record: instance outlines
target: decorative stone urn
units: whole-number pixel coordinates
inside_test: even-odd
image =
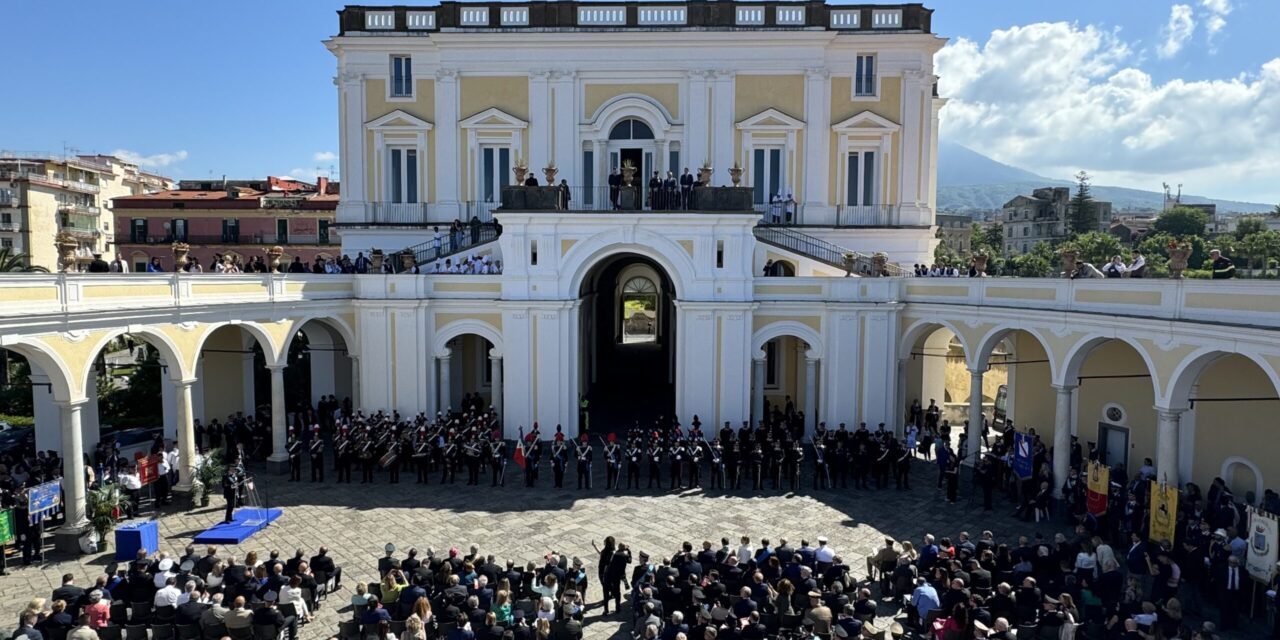
[[[736,187],[739,186],[742,174],[744,170],[736,161],[733,166],[728,170],[731,179],[732,185]]]
[[[1184,241],[1171,240],[1168,245],[1168,252],[1169,256],[1168,265],[1171,279],[1182,279],[1182,272],[1187,269],[1189,256],[1192,252],[1192,248],[1190,244]]]
[[[370,256],[371,266],[370,268],[372,273],[382,273],[384,265],[385,256],[383,251],[380,249],[372,249]]]
[[[264,250],[264,252],[268,259],[268,264],[270,271],[274,273],[280,271],[281,261],[284,252],[282,246],[274,246]]]
[[[842,256],[842,265],[846,272],[845,277],[850,277],[855,266],[856,258],[852,252],[845,252]]]
[[[978,253],[973,256],[975,273],[979,277],[985,276],[985,274],[989,259],[989,255],[982,253]]]
[[[632,186],[637,168],[631,160],[625,160],[621,168],[623,175],[623,184],[626,186]]]
[[[545,179],[545,184],[549,186],[554,186],[556,174],[558,173],[558,169],[553,162],[542,169]]]
[[[1079,250],[1072,248],[1064,248],[1059,253],[1061,270],[1067,278],[1073,277],[1077,270]]]
[[[415,255],[412,251],[406,250],[400,254],[401,260],[401,268],[402,272],[407,272],[415,266],[416,259]]]
[[[190,244],[183,242],[174,242],[171,246],[174,261],[175,271],[185,271],[189,262],[188,257],[190,249]]]
[[[516,158],[515,165],[512,169],[515,179],[515,186],[521,186],[524,184],[528,174],[528,169],[527,162],[520,158]]]
[[[703,164],[698,170],[698,181],[705,186],[710,186],[714,170],[709,161]]]
[[[876,277],[883,277],[888,275],[887,265],[888,259],[887,253],[877,252],[872,257],[872,263],[874,275]]]
[[[76,272],[76,252],[79,247],[79,243],[73,236],[66,232],[59,232],[55,238],[55,245],[57,249],[59,258],[59,271],[64,272]]]

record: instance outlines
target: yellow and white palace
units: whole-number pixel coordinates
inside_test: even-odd
[[[490,200],[502,234],[464,250],[503,261],[502,274],[285,275],[97,274],[0,276],[0,347],[22,354],[34,367],[37,447],[61,450],[67,462],[65,496],[72,526],[84,522],[83,452],[99,438],[95,364],[108,342],[125,335],[158,348],[164,367],[164,427],[180,443],[182,487],[190,487],[194,423],[269,405],[275,459],[284,458],[286,414],[308,398],[286,398],[285,367],[310,367],[310,400],[332,393],[364,410],[436,414],[477,393],[496,407],[508,438],[535,423],[577,435],[587,399],[592,433],[627,429],[629,416],[676,415],[681,421],[739,425],[790,399],[808,421],[901,429],[911,401],[946,403],[958,419],[991,409],[993,377],[1007,385],[1006,413],[1015,425],[1033,427],[1054,449],[1055,470],[1065,473],[1070,436],[1099,444],[1108,459],[1136,469],[1148,457],[1170,484],[1223,477],[1238,495],[1260,500],[1263,487],[1280,479],[1280,440],[1270,438],[1280,397],[1280,288],[1263,281],[849,277],[823,248],[887,253],[891,262],[910,262],[932,249],[937,98],[933,97],[931,13],[918,5],[828,6],[818,2],[445,3],[427,8],[346,8],[330,48],[337,57],[344,184],[339,216],[344,252],[394,251],[433,238],[432,223],[462,217]],[[526,158],[532,170],[551,160],[571,182],[600,184],[613,161],[638,150],[644,167],[712,164],[717,188],[736,161],[752,196],[756,177],[782,176],[803,207],[804,225],[780,235],[749,205],[678,211],[498,208],[513,161]],[[868,214],[892,216],[879,226],[847,225],[849,178],[872,175]],[[255,348],[269,373],[270,396],[254,397]],[[874,58],[874,95],[860,96],[853,79]],[[305,365],[287,356],[302,333],[310,351]],[[610,137],[621,122],[633,137],[643,123],[653,138]],[[762,276],[767,261],[788,265]]]

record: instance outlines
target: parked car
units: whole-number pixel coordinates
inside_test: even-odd
[[[119,449],[122,456],[127,460],[134,460],[136,452],[147,456],[150,452],[152,445],[158,435],[163,433],[163,427],[141,427],[121,430],[104,436],[103,441],[113,442]]]
[[[35,427],[18,426],[16,427],[5,423],[5,427],[0,430],[0,455],[8,455],[14,458],[35,454]]]

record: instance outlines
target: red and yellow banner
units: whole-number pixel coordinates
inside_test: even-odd
[[[1155,542],[1168,541],[1172,543],[1175,537],[1176,518],[1178,503],[1178,491],[1176,487],[1165,484],[1160,484],[1152,480],[1150,484],[1150,501],[1149,540]]]
[[[1107,510],[1107,504],[1109,489],[1109,469],[1105,464],[1092,460],[1088,465],[1087,476],[1087,508],[1089,513],[1096,516],[1104,515]]]

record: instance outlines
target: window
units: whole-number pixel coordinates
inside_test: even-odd
[[[784,174],[782,165],[783,151],[781,147],[754,148],[752,165],[753,175],[752,183],[754,190],[754,200],[756,204],[768,204],[773,196],[784,196],[782,182]]]
[[[287,219],[276,219],[276,242],[282,244],[287,244],[289,241],[289,227]]]
[[[583,205],[589,208],[594,205],[594,150],[584,150],[583,153]]]
[[[716,265],[717,268],[724,268],[724,240],[717,240]]]
[[[501,202],[501,191],[503,187],[510,186],[511,176],[511,148],[504,146],[484,146],[481,151],[481,162],[482,190],[478,199],[484,202],[495,203]]]
[[[771,340],[765,343],[765,358],[766,362],[765,369],[766,373],[765,378],[765,388],[777,388],[778,384],[780,364],[778,358],[778,348],[777,340]]]
[[[609,137],[610,140],[650,140],[654,139],[654,135],[648,123],[632,118],[621,121],[614,125],[610,132]]]
[[[877,183],[876,176],[876,151],[860,151],[849,153],[847,160],[847,204],[851,206],[866,206],[877,204],[875,191]]]
[[[679,158],[680,153],[678,148],[673,148],[669,150],[668,169],[674,173],[678,179],[681,174]]]
[[[170,223],[169,232],[174,241],[186,242],[187,238],[187,219],[173,219]]]
[[[234,243],[239,242],[238,219],[224,219],[222,222],[222,241],[226,243]]]
[[[391,61],[392,66],[391,75],[391,97],[413,97],[412,61],[410,56],[392,56]]]
[[[318,221],[318,242],[321,244],[326,244],[330,243],[329,236],[330,221],[322,219]]]
[[[0,248],[12,249],[14,247],[13,238],[0,238]]]
[[[147,219],[132,219],[131,224],[131,239],[133,243],[147,243]]]
[[[855,96],[864,97],[873,97],[877,94],[875,55],[859,55],[856,59],[856,73],[854,79],[854,92]]]
[[[8,213],[0,213],[0,223],[8,224],[12,223],[12,214]]]
[[[644,277],[633,277],[624,284],[620,299],[623,330],[622,337],[622,344],[652,343],[657,341],[658,312],[658,289],[652,281]]]
[[[390,155],[390,170],[389,201],[395,203],[418,203],[418,183],[417,150],[413,148],[401,147],[393,147],[389,149]]]

